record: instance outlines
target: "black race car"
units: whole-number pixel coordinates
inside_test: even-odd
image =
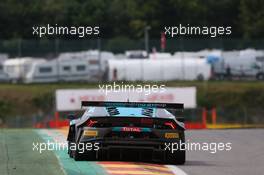
[[[182,148],[180,143],[184,143],[185,139],[184,133],[185,129],[183,121],[175,114],[183,111],[183,104],[173,103],[152,103],[130,102],[97,102],[83,101],[82,106],[87,108],[82,116],[77,119],[73,115],[69,115],[70,123],[69,131],[67,139],[69,148],[68,150],[69,156],[77,160],[83,160],[83,159],[92,161],[97,160],[122,160],[125,158],[134,157],[138,160],[147,161],[157,161],[172,164],[185,164],[185,150]]]

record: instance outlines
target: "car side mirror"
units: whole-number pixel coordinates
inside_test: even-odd
[[[72,120],[76,118],[75,115],[76,114],[68,114],[67,119]]]

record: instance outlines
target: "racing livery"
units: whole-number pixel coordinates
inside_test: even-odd
[[[148,161],[149,160],[172,164],[185,164],[185,149],[179,149],[173,152],[165,149],[166,145],[173,143],[184,143],[185,139],[184,133],[185,129],[181,116],[177,116],[176,113],[183,111],[183,104],[175,103],[152,103],[130,102],[110,102],[88,101],[82,101],[82,107],[86,107],[84,114],[79,118],[69,114],[70,124],[67,140],[69,145],[68,155],[76,160],[83,160],[83,159],[92,161],[99,160],[121,160],[125,158],[125,156],[136,156],[138,160]],[[82,151],[80,146],[75,146],[73,150],[73,145],[81,145],[89,144],[88,148]]]

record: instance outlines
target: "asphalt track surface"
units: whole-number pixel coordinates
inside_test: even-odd
[[[47,151],[40,154],[38,152],[32,151],[32,142],[41,142],[43,141],[36,132],[26,129],[22,130],[18,129],[0,129],[0,175],[29,175],[33,174],[40,175],[63,175],[64,173],[56,157],[52,152]]]
[[[185,137],[193,142],[232,142],[232,149],[229,151],[221,151],[214,154],[208,152],[202,151],[189,151],[187,154],[187,161],[185,165],[179,167],[183,170],[188,174],[193,175],[256,175],[260,175],[264,174],[264,129],[232,129],[228,130],[200,130],[190,131],[186,132],[187,136]]]
[[[36,151],[32,151],[32,142],[46,142],[50,140],[61,142],[65,142],[66,130],[50,130],[46,129],[42,130],[26,130],[0,129],[0,174],[6,175],[15,174],[59,174],[85,174],[89,175],[98,174],[125,174],[134,175],[138,174],[151,175],[161,174],[166,175],[174,174],[181,175],[185,173],[191,175],[249,175],[259,175],[264,174],[264,129],[222,130],[194,130],[186,132],[186,141],[198,143],[226,143],[230,142],[232,147],[231,151],[219,151],[213,154],[208,151],[187,151],[187,164],[180,166],[169,166],[156,164],[135,162],[88,162],[86,161],[76,162],[68,157],[66,150],[52,151],[43,151],[41,154]]]

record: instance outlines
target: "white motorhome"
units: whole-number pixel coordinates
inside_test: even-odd
[[[207,64],[206,59],[192,58],[187,58],[183,59],[159,59],[155,60],[149,59],[136,59],[130,60],[132,59],[122,60],[109,60],[108,63],[109,67],[108,78],[109,81],[156,81],[179,80],[208,80],[211,75],[211,68],[210,64]]]
[[[0,82],[9,82],[10,80],[8,74],[4,72],[4,68],[3,63],[8,59],[8,55],[6,54],[0,54]]]
[[[99,79],[102,75],[106,68],[108,58],[109,59],[115,59],[114,55],[110,52],[88,51],[83,52],[65,53],[60,54],[58,58],[51,60],[40,59],[27,57],[22,58],[8,59],[3,64],[4,73],[5,71],[14,83],[20,81],[27,83],[43,83],[47,82],[70,81],[94,81]]]
[[[40,63],[46,60],[42,59],[28,57],[24,57],[22,58],[18,58],[8,59],[3,62],[3,71],[7,74],[10,79],[10,81],[14,82],[23,81],[25,78],[25,76],[31,68],[34,63]]]
[[[89,64],[89,68],[95,72],[99,71],[100,68],[100,71],[104,71],[106,69],[107,61],[107,60],[111,59],[115,59],[115,57],[113,53],[112,52],[93,50],[87,50],[89,51],[73,52],[65,53],[61,53],[58,58],[60,60],[74,60],[78,59],[79,60],[81,59],[88,60]]]
[[[125,52],[125,57],[131,59],[143,59],[148,57],[148,55],[146,51],[142,50],[129,50]]]
[[[0,62],[1,64],[6,60],[8,59],[8,55],[6,54],[0,53]]]
[[[221,50],[214,49],[210,50],[206,49],[207,50],[203,50],[194,52],[184,52],[186,51],[176,52],[174,53],[173,58],[177,58],[180,59],[186,57],[188,58],[193,57],[205,58],[209,56],[215,56],[220,57],[222,52]]]
[[[8,74],[3,71],[3,67],[4,66],[0,65],[0,82],[10,82],[11,81],[8,75]]]
[[[42,83],[53,82],[57,82],[62,81],[60,82],[79,81],[87,81],[91,78],[90,73],[89,67],[89,63],[87,60],[81,59],[77,59],[73,60],[71,59],[65,60],[53,59],[55,60],[48,61],[41,63],[37,63],[33,64],[30,70],[26,75],[25,82],[26,83]]]
[[[170,53],[166,53],[162,52],[163,53],[157,52],[153,53],[150,53],[149,55],[149,59],[165,59],[172,58],[172,55]]]

